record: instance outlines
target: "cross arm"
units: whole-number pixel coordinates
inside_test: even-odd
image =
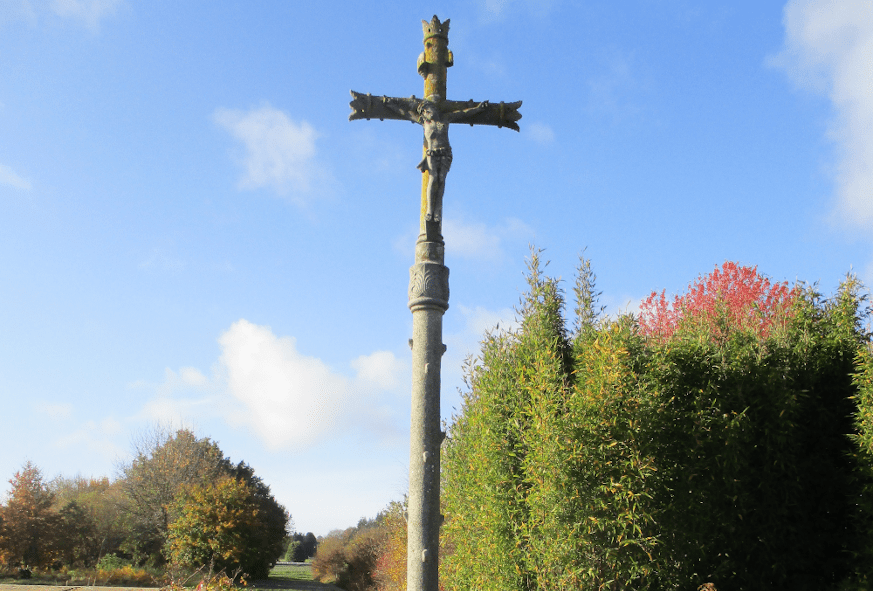
[[[350,91],[352,98],[350,105],[352,112],[349,116],[349,120],[368,119],[381,119],[406,120],[415,122],[419,120],[418,107],[422,101],[414,97],[406,98],[400,98],[377,96]]]
[[[477,105],[482,104],[474,101],[457,101],[447,100],[441,104],[440,109],[452,123],[464,123],[472,125],[491,125],[499,127],[506,127],[516,131],[520,131],[517,121],[523,117],[518,111],[523,101],[492,103],[485,103],[483,109],[476,109]]]

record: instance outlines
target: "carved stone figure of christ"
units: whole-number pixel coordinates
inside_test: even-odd
[[[424,174],[426,170],[429,174],[427,189],[427,209],[425,218],[427,221],[440,222],[442,217],[442,203],[446,177],[451,167],[452,153],[448,135],[449,123],[461,122],[466,118],[482,111],[488,107],[488,102],[484,101],[473,107],[442,113],[438,107],[441,97],[434,95],[420,101],[415,112],[411,112],[390,98],[383,96],[383,104],[391,110],[423,126],[426,155],[417,166]]]

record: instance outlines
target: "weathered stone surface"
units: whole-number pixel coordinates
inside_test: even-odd
[[[441,23],[436,15],[429,21],[422,21],[424,50],[418,58],[417,70],[424,79],[424,98],[397,98],[352,92],[350,120],[367,119],[407,120],[422,125],[424,136],[423,154],[418,166],[422,173],[420,233],[415,250],[415,264],[410,268],[409,307],[413,314],[413,335],[409,342],[412,353],[412,403],[409,465],[407,587],[408,591],[438,591],[438,551],[439,531],[443,518],[439,511],[440,446],[446,435],[440,428],[440,381],[441,359],[445,349],[442,339],[442,320],[449,301],[449,270],[444,264],[444,244],[441,234],[443,196],[446,178],[453,158],[448,133],[450,123],[506,127],[518,131],[520,101],[505,103],[446,100],[446,71],[454,62],[452,52],[448,50],[449,19]]]

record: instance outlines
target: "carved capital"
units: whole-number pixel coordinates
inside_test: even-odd
[[[449,269],[443,265],[431,262],[420,262],[410,267],[410,279],[408,295],[409,301],[408,306],[413,311],[424,308],[435,308],[444,311],[448,309],[449,289]]]

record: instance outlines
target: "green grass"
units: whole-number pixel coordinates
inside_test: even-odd
[[[269,576],[270,580],[276,579],[283,580],[308,581],[312,581],[312,570],[310,565],[303,566],[289,565],[277,565],[272,570]]]

